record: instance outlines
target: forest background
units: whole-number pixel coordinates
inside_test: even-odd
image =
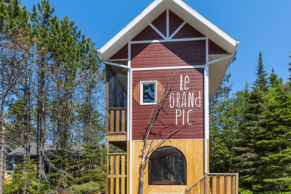
[[[104,104],[105,92],[104,66],[97,52],[94,41],[87,37],[78,29],[76,24],[66,16],[60,19],[54,14],[54,8],[45,0],[34,6],[31,13],[16,0],[1,0],[0,9],[0,66],[1,124],[0,192],[7,193],[86,193],[103,192],[105,188],[105,169],[106,157]],[[291,162],[291,118],[291,96],[290,81],[284,81],[273,69],[270,73],[265,71],[262,54],[260,52],[255,70],[256,80],[252,83],[245,83],[245,87],[231,94],[232,87],[230,71],[225,77],[216,95],[210,98],[210,166],[211,172],[240,172],[240,193],[277,193],[290,192],[291,188],[290,168]],[[14,149],[20,146],[24,147],[24,155],[18,161],[12,183],[3,183],[4,168],[4,153],[6,148]],[[47,158],[43,151],[45,143],[55,143],[58,147],[56,153],[52,153],[53,159]],[[30,156],[30,143],[37,143],[37,160],[32,160]],[[82,145],[84,149],[80,158],[71,148],[75,145]],[[49,174],[43,169],[44,163],[49,163],[52,168]],[[236,65],[234,57],[232,66]]]

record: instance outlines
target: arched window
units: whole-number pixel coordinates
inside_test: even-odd
[[[164,147],[157,149],[151,156],[149,160],[149,185],[186,185],[187,183],[187,171],[186,160],[183,154],[177,149],[173,147]]]

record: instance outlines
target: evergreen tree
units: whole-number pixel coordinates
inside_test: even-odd
[[[290,142],[291,134],[291,97],[290,92],[288,85],[281,84],[275,88],[270,89],[268,96],[268,102],[266,116],[267,130],[263,135],[263,139],[257,141],[257,146],[261,148],[260,150],[261,154],[259,167],[257,167],[260,174],[259,177],[261,182],[258,188],[261,193],[280,193],[291,192],[291,177],[290,179],[291,172],[290,168],[291,164],[291,146]]]
[[[261,181],[259,169],[260,163],[260,158],[262,150],[261,146],[256,143],[264,139],[264,134],[266,130],[266,122],[265,117],[266,107],[265,103],[264,92],[259,89],[259,87],[255,87],[251,93],[249,99],[246,109],[245,114],[245,119],[244,123],[240,126],[237,140],[233,149],[236,154],[233,160],[233,168],[240,173],[240,193],[259,192],[261,187]]]
[[[32,160],[26,162],[22,161],[18,161],[17,164],[15,171],[13,175],[14,177],[12,181],[12,183],[8,183],[4,184],[4,194],[24,193],[35,194],[37,193],[37,188],[40,187],[44,187],[45,185],[37,183],[37,171],[35,171],[35,169],[36,163]],[[25,186],[25,179],[29,180],[26,184]],[[23,166],[26,166],[26,169],[24,170]]]
[[[51,53],[54,48],[53,41],[52,25],[54,25],[54,21],[53,14],[55,9],[51,8],[48,0],[42,0],[37,6],[33,5],[33,12],[31,15],[31,21],[33,25],[32,34],[35,40],[36,45],[40,50],[40,57],[38,57],[37,78],[35,89],[35,95],[37,100],[37,104],[36,108],[37,112],[36,118],[37,128],[37,149],[38,163],[37,161],[38,169],[38,183],[42,183],[43,173],[44,175],[43,169],[44,153],[43,153],[45,141],[46,141],[45,136],[47,124],[47,103],[49,81],[49,70],[53,70],[53,66],[51,64],[52,56],[51,58]]]
[[[259,54],[258,65],[256,69],[257,71],[256,76],[257,74],[257,78],[255,82],[254,83],[254,87],[258,86],[260,90],[261,90],[266,93],[268,90],[268,81],[266,76],[269,75],[265,72],[264,67],[262,56],[262,53],[260,52]]]
[[[289,65],[288,71],[291,72],[291,63],[287,64]],[[289,78],[288,78],[290,82],[291,80],[291,74]],[[290,57],[291,59],[291,56]]]
[[[6,1],[0,0],[0,85],[1,107],[1,136],[0,169],[0,193],[3,193],[3,185],[5,148],[5,128],[4,109],[7,108],[8,102],[13,102],[14,96],[17,96],[19,91],[19,86],[23,81],[22,76],[28,75],[22,70],[27,69],[28,65],[28,58],[30,57],[28,53],[32,46],[29,34],[30,30],[28,22],[28,13],[25,7],[21,7],[18,0],[12,0],[8,2]],[[28,123],[23,120],[26,124]]]
[[[232,163],[231,158],[235,157],[235,153],[232,149],[234,145],[237,138],[238,128],[244,121],[244,114],[246,106],[248,99],[248,92],[246,87],[246,90],[237,92],[233,97],[226,100],[218,104],[211,115],[210,120],[215,120],[213,127],[210,132],[210,167],[210,172],[218,172],[223,173],[232,172]]]
[[[275,88],[282,84],[283,84],[283,82],[282,78],[278,78],[278,76],[275,72],[274,74],[274,68],[272,68],[272,72],[269,77],[268,80],[269,78],[269,83],[271,87],[271,88]]]

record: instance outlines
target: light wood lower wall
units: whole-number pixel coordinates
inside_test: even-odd
[[[204,174],[204,140],[203,139],[199,140],[169,140],[164,143],[161,147],[166,146],[172,146],[180,150],[185,156],[187,164],[187,186],[179,186],[155,185],[148,185],[148,165],[145,170],[144,183],[144,194],[164,194],[168,193],[175,194],[185,193],[185,189],[189,188],[191,186],[201,178]],[[141,152],[143,145],[143,141],[132,141],[132,163],[133,161],[132,168],[132,194],[138,194],[138,190],[139,170],[141,161],[141,157],[142,153]],[[155,141],[154,144],[155,145],[160,141]],[[149,140],[148,144],[151,142]]]

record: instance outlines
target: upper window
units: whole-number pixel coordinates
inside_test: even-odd
[[[162,147],[154,152],[151,156],[149,160],[149,185],[186,185],[187,183],[187,177],[186,168],[187,170],[186,164],[186,160],[183,154],[177,149],[173,147]]]
[[[141,100],[141,105],[151,105],[156,104],[157,100],[157,82],[155,81],[142,81],[141,84],[141,96],[140,94]]]

